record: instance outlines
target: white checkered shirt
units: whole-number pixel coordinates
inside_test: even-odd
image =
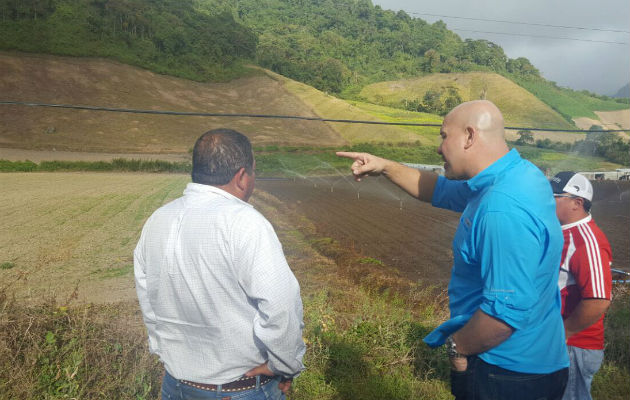
[[[206,185],[189,183],[182,197],[158,209],[146,222],[134,253],[134,266],[137,294],[148,331],[150,351],[159,355],[167,370],[173,377],[201,383],[221,384],[238,379],[247,371],[267,361],[270,369],[280,376],[294,376],[305,368],[301,362],[306,348],[302,339],[303,315],[299,284],[288,266],[279,241],[270,223],[249,204],[218,188]]]

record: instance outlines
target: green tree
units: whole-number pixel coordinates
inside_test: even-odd
[[[520,136],[519,137],[516,141],[516,144],[521,145],[530,145],[534,144],[534,137],[531,131],[520,130],[516,133]]]

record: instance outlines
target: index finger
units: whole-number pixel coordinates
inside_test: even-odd
[[[348,158],[356,160],[360,158],[361,158],[361,153],[353,152],[346,152],[340,151],[335,153],[337,154],[335,155],[342,157]]]

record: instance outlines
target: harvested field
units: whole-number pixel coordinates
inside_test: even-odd
[[[0,270],[2,287],[16,280],[26,280],[19,295],[25,300],[40,300],[44,295],[65,299],[77,288],[79,301],[112,302],[135,298],[132,253],[144,221],[152,211],[168,200],[180,196],[189,177],[179,175],[86,173],[10,173],[0,175],[0,187],[4,188],[0,201],[0,263],[12,267]]]

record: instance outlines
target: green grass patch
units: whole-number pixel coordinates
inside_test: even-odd
[[[525,145],[512,145],[518,150],[522,157],[530,161],[541,169],[549,171],[552,175],[558,172],[567,170],[582,171],[599,171],[614,170],[618,168],[623,168],[623,165],[610,162],[601,157],[584,156],[575,152],[562,152],[554,150]]]
[[[11,262],[4,262],[0,264],[0,269],[2,270],[6,270],[14,268],[16,265],[15,263]]]
[[[526,89],[563,116],[564,119],[571,123],[573,118],[586,117],[594,119],[600,119],[593,111],[612,111],[628,109],[630,105],[618,102],[613,99],[596,97],[588,93],[558,87],[554,83],[541,80],[528,80],[513,78],[519,85]]]
[[[0,172],[29,172],[38,171],[39,165],[31,161],[16,161],[0,160]]]
[[[370,257],[364,257],[358,260],[358,262],[361,264],[371,264],[381,266],[385,264],[381,261],[377,259]]]
[[[442,117],[434,114],[403,110],[399,108],[389,107],[365,102],[348,100],[348,103],[367,113],[376,117],[380,120],[385,122],[402,123],[409,123],[428,124],[441,125],[442,121]],[[439,145],[440,137],[439,135],[440,127],[408,126],[401,125],[399,128],[410,131],[424,138],[427,141],[424,143],[431,143],[436,146]]]
[[[350,314],[340,312],[336,293],[321,291],[305,301],[305,331],[309,349],[305,360],[308,368],[295,383],[295,399],[427,399],[450,399],[448,384],[448,367],[444,351],[428,349],[420,340],[433,328],[418,323],[405,306],[391,301],[388,295],[379,295],[363,291],[348,293],[355,301],[355,307]]]

